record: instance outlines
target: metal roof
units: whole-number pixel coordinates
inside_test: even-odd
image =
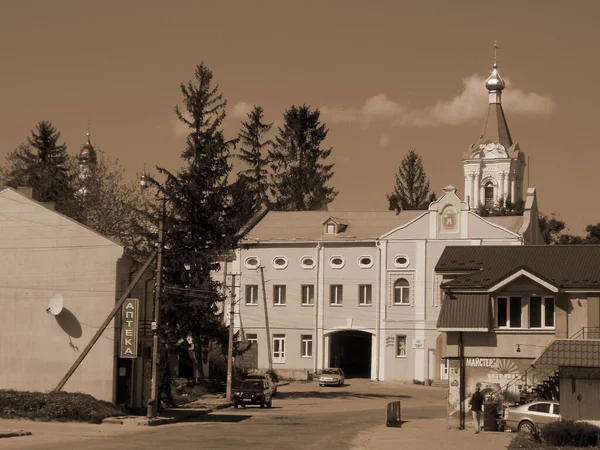
[[[375,239],[392,230],[408,223],[427,212],[427,210],[413,210],[409,211],[403,211],[398,214],[394,211],[374,212],[293,211],[287,212],[271,211],[253,228],[246,235],[243,241],[341,241],[370,240]],[[343,223],[348,225],[343,232],[336,234],[324,234],[324,228],[323,223],[330,218],[339,223]]]
[[[513,145],[513,143],[501,103],[491,103],[488,108],[488,112],[484,121],[479,138],[476,144],[483,143],[490,141],[501,144],[506,150]]]
[[[534,363],[535,366],[552,366],[589,367],[600,367],[600,340],[564,340],[560,339],[552,342]]]
[[[487,289],[522,269],[545,280],[558,288],[567,289],[585,289],[600,290],[600,245],[544,245],[542,246],[449,246],[445,248],[435,268],[436,272],[468,272],[465,275],[444,283],[444,287]]]
[[[456,331],[485,332],[489,331],[490,323],[490,301],[489,294],[457,294],[452,296],[446,295],[438,318],[437,327],[438,331]]]

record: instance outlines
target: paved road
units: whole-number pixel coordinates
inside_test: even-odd
[[[133,429],[126,433],[118,435],[103,434],[95,436],[91,433],[65,442],[47,441],[39,445],[18,447],[32,449],[153,449],[290,449],[306,450],[310,449],[347,450],[353,448],[352,442],[359,432],[383,424],[386,404],[390,401],[398,400],[402,402],[402,417],[404,421],[423,418],[439,418],[445,415],[444,391],[439,389],[397,384],[372,383],[366,380],[348,380],[348,386],[340,388],[321,388],[313,383],[295,383],[281,387],[271,409],[254,407],[221,410],[188,422],[151,428],[147,427]]]

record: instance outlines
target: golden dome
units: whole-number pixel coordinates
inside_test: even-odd
[[[486,88],[490,91],[502,91],[505,87],[505,83],[498,71],[497,68],[498,67],[496,63],[494,63],[493,69],[492,73],[486,82]]]

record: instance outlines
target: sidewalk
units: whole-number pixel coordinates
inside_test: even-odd
[[[140,426],[154,426],[179,422],[208,414],[214,410],[228,407],[232,404],[219,396],[206,396],[201,399],[178,408],[167,409],[160,412],[157,418],[149,419],[144,416],[124,416],[108,418],[104,420],[102,424],[93,424],[77,422],[46,422],[18,419],[0,419],[0,448],[24,448],[28,445],[33,445],[45,442],[54,442],[78,440],[83,436],[115,436],[140,431]]]
[[[400,446],[414,450],[428,450],[439,448],[446,450],[463,450],[469,448],[484,448],[488,450],[505,450],[515,434],[500,432],[482,432],[476,435],[473,431],[459,430],[450,430],[446,428],[446,419],[416,419],[403,423],[400,428],[388,427],[383,425],[361,432],[352,443],[351,450],[397,450]]]

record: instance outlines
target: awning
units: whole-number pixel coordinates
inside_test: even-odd
[[[446,295],[438,318],[437,329],[441,331],[488,332],[490,325],[490,299],[489,294],[485,293],[469,294],[465,293],[457,294]]]
[[[534,363],[535,366],[549,366],[558,367],[562,366],[575,367],[600,367],[600,340],[596,340],[558,339],[552,342],[542,353]]]

